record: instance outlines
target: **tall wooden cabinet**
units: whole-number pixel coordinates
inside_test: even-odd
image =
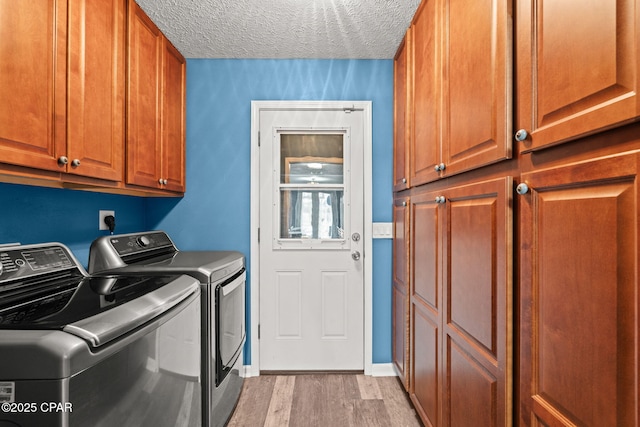
[[[426,426],[480,425],[561,426],[640,426],[640,345],[639,230],[640,102],[638,95],[640,76],[640,2],[636,0],[607,0],[576,3],[558,0],[472,3],[455,0],[423,0],[411,27],[408,115],[412,118],[409,158],[411,172],[408,189],[396,189],[395,200],[410,199],[409,225],[410,365],[409,393]],[[515,58],[515,92],[512,98],[501,84],[509,86],[511,57]],[[515,13],[515,39],[509,38],[510,14]],[[515,107],[513,130],[508,113]],[[510,132],[517,146],[511,151]]]
[[[94,2],[83,0],[56,0],[32,2],[1,0],[0,5],[0,90],[5,95],[0,106],[0,158],[5,163],[43,170],[117,181],[122,179],[124,138],[125,20],[125,0]]]
[[[128,100],[127,157],[126,183],[147,187],[184,191],[184,76],[185,60],[138,5],[132,1],[129,5],[129,77]]]

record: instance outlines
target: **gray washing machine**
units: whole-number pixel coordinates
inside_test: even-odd
[[[200,282],[202,297],[202,312],[201,321],[203,397],[202,408],[203,426],[222,426],[227,423],[238,401],[242,387],[243,346],[246,339],[245,316],[245,296],[246,278],[244,255],[234,251],[180,251],[163,230],[137,233],[103,236],[92,243],[89,256],[89,273],[102,275],[119,274],[148,276],[152,275],[185,274],[195,278]]]

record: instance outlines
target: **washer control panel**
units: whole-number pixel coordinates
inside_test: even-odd
[[[47,247],[33,247],[21,249],[0,249],[0,283],[11,280],[27,278],[27,277],[73,268],[76,266],[67,252],[66,249],[60,246],[49,246]]]
[[[111,245],[120,257],[145,252],[150,250],[154,250],[167,248],[171,248],[175,251],[176,249],[166,233],[162,232],[151,232],[147,233],[122,235],[110,238]]]

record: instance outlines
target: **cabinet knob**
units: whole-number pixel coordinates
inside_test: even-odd
[[[440,165],[435,165],[434,170],[438,172],[439,170],[440,172]]]
[[[160,178],[159,177],[158,182],[160,185],[163,185],[163,180],[164,179]]]
[[[521,129],[517,131],[515,135],[515,140],[519,142],[525,141],[528,136],[528,132],[524,129]]]
[[[73,159],[71,163],[72,167],[76,167],[80,166],[80,160],[78,159]]]
[[[446,166],[444,163],[440,163],[434,167],[435,171],[441,171],[445,170]]]
[[[406,207],[407,206],[407,202],[405,201],[403,201],[402,204],[403,207]]]
[[[520,183],[516,188],[516,192],[520,195],[524,195],[524,194],[528,193],[529,189],[528,185],[525,183]]]
[[[435,198],[435,202],[439,204],[445,203],[446,200],[444,196],[438,196]]]
[[[405,183],[406,185],[407,179],[406,178],[402,178],[402,183]]]
[[[65,156],[60,156],[57,160],[58,165],[62,166],[67,165],[69,161],[67,157]]]
[[[163,185],[167,185],[168,181],[167,179],[163,179]]]

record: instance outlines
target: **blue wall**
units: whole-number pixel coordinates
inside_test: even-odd
[[[60,242],[68,246],[81,263],[87,268],[89,246],[94,239],[109,232],[98,230],[99,210],[116,210],[116,233],[126,233],[147,229],[146,216],[146,200],[142,198],[63,189],[57,189],[0,183],[0,243],[19,242],[23,244],[50,242]]]
[[[143,198],[0,183],[0,243],[13,242],[34,243],[56,240],[67,245],[86,267],[89,245],[97,237],[107,233],[97,230],[98,210],[115,210],[118,234],[159,228],[167,231],[182,250],[229,249],[241,251],[250,257],[250,100],[371,100],[373,109],[373,192],[372,209],[374,222],[392,222],[392,192],[393,64],[391,60],[216,60],[190,59],[187,66],[187,192],[184,198]],[[373,363],[391,363],[391,240],[373,240]],[[250,363],[250,353],[244,359]]]
[[[250,241],[251,100],[372,100],[373,192],[372,209],[374,222],[392,222],[393,61],[389,60],[224,60],[190,59],[187,65],[187,193],[182,201],[158,199],[151,202],[148,217],[151,224],[170,233],[181,249],[230,249],[244,252],[249,265]],[[391,363],[391,240],[374,240],[373,255],[373,363]]]

